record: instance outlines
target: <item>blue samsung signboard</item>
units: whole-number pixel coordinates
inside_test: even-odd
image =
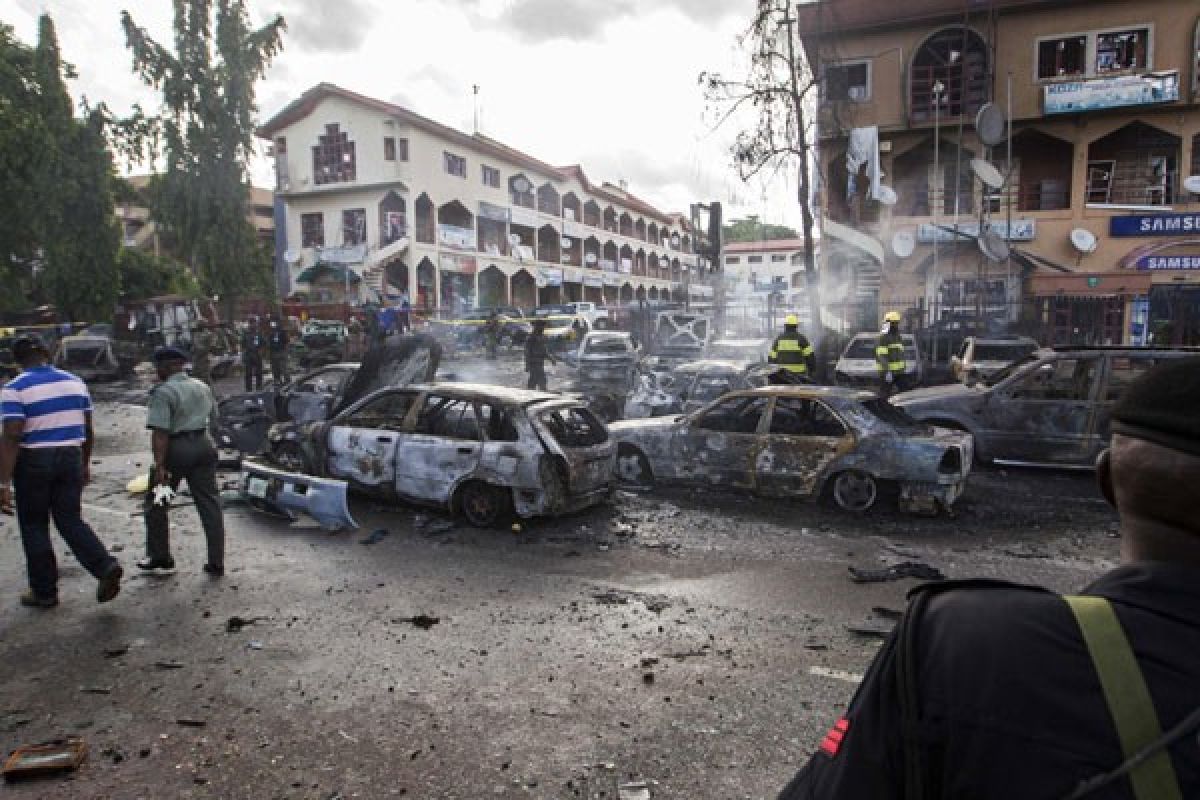
[[[1140,270],[1200,270],[1200,255],[1155,255],[1140,257],[1136,262],[1136,267]]]
[[[1115,237],[1139,237],[1174,236],[1192,234],[1200,234],[1200,213],[1174,213],[1166,214],[1118,216],[1110,218],[1110,234]]]

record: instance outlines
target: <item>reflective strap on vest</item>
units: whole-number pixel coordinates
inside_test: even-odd
[[[1162,735],[1161,726],[1142,672],[1120,623],[1110,603],[1105,598],[1089,596],[1064,596],[1065,600],[1075,616],[1100,682],[1106,702],[1116,728],[1124,757],[1128,759]],[[1129,776],[1136,800],[1182,800],[1181,791],[1168,751],[1160,750],[1132,770]]]

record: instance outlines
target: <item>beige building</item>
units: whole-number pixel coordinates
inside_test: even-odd
[[[302,293],[315,302],[342,301],[349,286],[352,301],[395,301],[406,291],[417,309],[454,313],[471,306],[514,305],[527,308],[542,303],[587,300],[603,303],[682,298],[685,272],[697,264],[690,224],[680,215],[661,212],[617,185],[593,184],[580,166],[555,167],[480,134],[468,135],[397,106],[322,83],[287,106],[258,131],[273,144],[285,239],[282,293]]]
[[[1200,344],[1200,177],[1200,143],[1200,4],[1175,0],[909,0],[901,5],[863,0],[828,0],[798,6],[799,28],[822,89],[818,118],[823,188],[823,273],[848,287],[844,316],[864,328],[874,328],[883,310],[906,310],[911,326],[984,316],[1000,327],[1032,333],[1047,343],[1141,343],[1156,331],[1160,340]],[[977,115],[988,102],[1011,114],[1011,141],[1001,123],[989,135],[976,129]],[[877,157],[881,176],[876,190],[871,173]],[[995,234],[981,247],[980,230]]]
[[[148,208],[138,203],[121,202],[116,204],[115,211],[122,230],[122,242],[124,246],[149,250],[158,256],[163,252],[160,232]],[[249,219],[254,226],[258,239],[273,248],[275,238],[273,191],[251,186]],[[146,189],[150,180],[149,176],[129,176],[126,180],[133,189],[140,193]]]

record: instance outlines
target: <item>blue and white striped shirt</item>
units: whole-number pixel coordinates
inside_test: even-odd
[[[94,410],[86,385],[76,376],[47,364],[28,369],[6,384],[0,392],[0,415],[4,422],[19,420],[25,422],[20,447],[31,448],[73,446],[82,444],[86,435],[86,416]]]

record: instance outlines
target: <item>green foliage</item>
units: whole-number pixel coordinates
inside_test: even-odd
[[[279,16],[258,30],[251,30],[243,0],[175,0],[174,52],[155,41],[124,11],[121,19],[135,70],[147,85],[161,92],[161,114],[133,132],[144,158],[161,159],[166,168],[152,182],[148,193],[152,215],[165,234],[173,238],[179,256],[193,268],[204,291],[228,300],[271,287],[269,258],[264,262],[252,224],[248,221],[249,195],[248,162],[254,148],[255,85],[282,47],[283,18]]]
[[[156,256],[150,252],[135,248],[122,248],[118,258],[118,267],[121,297],[131,299],[142,299],[168,294],[199,295],[199,289],[189,269],[184,265],[168,257]]]
[[[29,293],[32,269],[40,250],[38,230],[38,156],[41,144],[45,139],[45,127],[39,111],[39,93],[32,48],[15,39],[11,26],[0,24],[0,186],[4,187],[5,212],[0,213],[0,282],[11,290],[0,293],[0,308],[7,310],[19,307]]]
[[[751,215],[743,219],[733,220],[723,228],[725,242],[752,242],[783,239],[790,239],[799,238],[799,234],[793,229],[786,226],[761,223],[757,215]]]

